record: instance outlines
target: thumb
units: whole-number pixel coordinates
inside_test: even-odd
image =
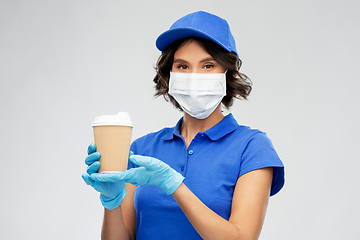
[[[93,186],[95,182],[96,181],[92,180],[88,174],[83,174],[82,177],[86,184],[90,186]]]

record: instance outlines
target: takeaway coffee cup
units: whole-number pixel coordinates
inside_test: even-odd
[[[133,124],[129,115],[127,112],[120,112],[116,115],[105,115],[96,117],[92,125],[94,133],[94,138],[97,151],[101,153],[100,163],[100,167],[98,172],[103,173],[114,173],[127,170],[128,161],[130,148],[131,136]]]

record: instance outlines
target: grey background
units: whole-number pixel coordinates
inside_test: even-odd
[[[184,1],[44,0],[0,0],[0,153],[1,158],[0,239],[99,239],[103,211],[97,192],[86,186],[81,177],[86,168],[84,162],[87,147],[93,140],[91,124],[95,116],[127,111],[131,114],[134,124],[133,139],[166,126],[173,126],[182,114],[161,98],[155,99],[152,79],[154,75],[153,67],[159,54],[154,44],[156,38],[181,16],[197,10],[206,10],[227,19],[237,42],[238,51],[243,62],[242,71],[252,79],[254,89],[248,101],[237,101],[231,109],[238,122],[267,132],[286,167],[286,185],[279,194],[271,198],[261,239],[287,240],[344,239],[360,239],[359,226],[359,132],[359,41],[359,2],[350,0],[338,1],[305,0],[243,1]]]

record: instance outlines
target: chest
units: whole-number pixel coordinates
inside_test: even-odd
[[[156,146],[147,149],[139,154],[151,156],[155,157],[167,163],[174,169],[185,177],[184,183],[203,203],[223,217],[228,218],[230,214],[232,198],[235,185],[239,175],[240,169],[241,150],[239,146],[234,146],[235,141],[212,141],[205,136],[198,135],[194,138],[187,149],[185,143],[181,138],[170,141],[166,141]],[[144,189],[144,195],[146,190]]]

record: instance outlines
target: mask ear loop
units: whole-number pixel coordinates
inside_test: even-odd
[[[225,73],[224,71],[225,79],[225,87],[224,85],[225,89],[225,95],[221,100],[219,104],[221,107],[221,112],[223,113],[227,111],[227,109],[222,102],[223,98],[227,95],[227,86],[226,88],[227,83],[227,79],[226,75],[228,71],[228,69],[226,69]]]

